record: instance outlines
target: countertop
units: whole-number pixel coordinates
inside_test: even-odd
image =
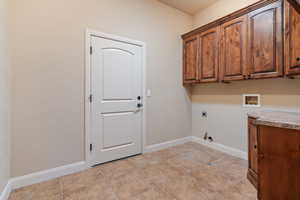
[[[263,125],[276,127],[281,128],[285,128],[289,129],[300,130],[300,113],[287,112],[277,111],[254,111],[256,112],[252,112],[248,113],[248,116],[256,119],[255,123],[258,125]]]

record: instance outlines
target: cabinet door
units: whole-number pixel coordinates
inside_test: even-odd
[[[248,159],[249,165],[248,174],[248,178],[253,185],[257,187],[257,181],[258,163],[258,156],[257,158],[258,153],[256,152],[258,152],[257,147],[258,149],[257,142],[257,133],[258,135],[257,127],[254,123],[255,119],[249,118],[248,121]]]
[[[190,83],[194,83],[197,81],[198,75],[198,36],[194,36],[184,40],[183,55],[183,80],[185,84]]]
[[[260,199],[265,200],[296,200],[300,199],[300,131],[264,126],[259,126],[258,145],[258,152],[259,156],[258,165],[258,190]]]
[[[282,2],[278,0],[278,2],[271,4],[260,9],[254,11],[248,14],[248,42],[249,40],[248,49],[248,69],[250,74],[250,78],[256,79],[259,78],[265,78],[278,77],[283,75],[283,60],[282,21]]]
[[[220,60],[220,79],[226,81],[237,80],[241,80],[245,79],[247,74],[246,55],[247,49],[246,51],[247,39],[247,16],[243,16],[223,24],[221,27],[221,46],[220,55],[221,53]]]
[[[285,74],[288,75],[295,75],[300,74],[300,15],[291,5],[291,4],[286,1],[285,2]]]
[[[199,47],[200,45],[199,52],[199,78],[200,82],[214,82],[218,81],[219,58],[219,25],[218,27],[212,28],[208,30],[201,33],[199,37]]]

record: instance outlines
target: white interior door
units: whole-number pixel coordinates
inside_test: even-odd
[[[142,47],[128,43],[97,37],[92,37],[91,42],[93,50],[91,57],[91,87],[93,98],[91,107],[92,119],[92,142],[93,144],[92,157],[94,165],[126,157],[138,154],[142,152],[142,91]]]

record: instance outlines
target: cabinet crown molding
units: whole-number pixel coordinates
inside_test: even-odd
[[[265,6],[272,3],[279,1],[283,1],[281,0],[261,0],[251,5],[236,11],[230,14],[216,20],[203,26],[202,26],[191,31],[182,35],[182,39],[186,39],[192,36],[193,35],[198,34],[213,27],[220,25],[226,22],[244,15],[249,13],[255,10]]]

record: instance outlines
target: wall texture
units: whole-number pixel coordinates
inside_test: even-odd
[[[56,0],[47,1],[31,0],[26,1],[18,0],[10,0],[14,9],[11,13],[13,62],[13,103],[12,140],[12,176],[18,176],[38,171],[56,167],[84,160],[84,81],[85,29],[89,28],[134,39],[143,41],[147,43],[147,88],[152,90],[152,97],[148,99],[147,128],[147,144],[149,145],[187,136],[191,131],[191,103],[186,91],[182,86],[181,47],[181,34],[188,31],[192,28],[192,17],[162,4],[155,0],[127,0],[125,4],[123,0]]]
[[[270,109],[294,111],[300,111],[300,91],[299,89],[300,79],[293,80],[285,79],[271,79],[269,80],[241,81],[228,84],[215,83],[211,84],[206,84],[195,86],[192,90],[192,117],[193,121],[192,126],[192,134],[195,136],[203,137],[206,132],[214,138],[215,142],[241,150],[246,151],[247,147],[247,112],[251,111],[256,109],[247,109],[242,107],[242,94],[262,94],[262,109]],[[198,13],[194,18],[195,28],[217,19],[256,2],[257,0],[221,0]],[[208,111],[208,116],[206,119],[201,117],[201,111]]]
[[[193,88],[192,95],[193,108],[192,109],[193,126],[192,130],[194,136],[204,137],[205,131],[214,138],[215,142],[244,151],[247,151],[247,112],[257,110],[253,108],[242,108],[243,101],[242,94],[261,94],[261,99],[262,107],[258,109],[269,109],[293,111],[300,112],[300,91],[298,86],[300,83],[300,79],[291,80],[287,79],[271,79],[269,80],[242,81],[229,84],[218,83],[201,85]],[[208,112],[208,117],[206,118],[201,117],[202,110]]]
[[[8,8],[7,6],[8,0],[0,0],[0,196],[7,182],[10,177],[10,110],[9,97],[10,93],[9,88],[9,79],[10,75],[9,70],[8,54],[7,35],[7,12]]]

